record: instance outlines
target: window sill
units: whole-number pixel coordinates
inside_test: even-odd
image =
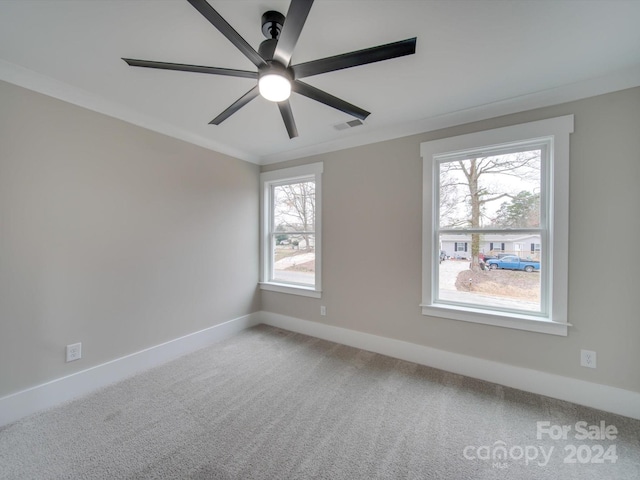
[[[560,322],[556,322],[534,316],[524,314],[493,312],[477,309],[470,307],[465,307],[442,304],[435,304],[425,305],[421,305],[423,315],[450,319],[501,327],[562,336],[567,336],[568,327],[572,324]]]
[[[260,282],[259,285],[262,290],[272,291],[275,292],[309,297],[316,298],[321,298],[322,291],[318,290],[316,291],[314,287],[310,287],[270,282]]]

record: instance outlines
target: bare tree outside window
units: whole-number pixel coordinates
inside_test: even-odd
[[[537,217],[539,223],[539,195],[541,150],[534,150],[507,154],[470,158],[440,163],[440,229],[479,229],[499,224],[500,220],[508,211],[508,207],[514,200],[525,201],[527,197],[538,198],[537,206],[538,210]],[[481,233],[471,233],[471,270],[480,270],[480,255]],[[536,219],[536,213],[531,210],[528,219]],[[501,226],[525,227],[525,224]],[[535,207],[535,202],[531,201],[531,207]],[[513,206],[510,213],[515,213]]]
[[[574,128],[573,115],[558,117],[422,142],[419,148],[423,163],[422,315],[558,335],[567,335],[568,228],[570,136]]]
[[[535,273],[529,273],[529,266],[519,272],[515,266],[502,263],[493,266],[493,260],[506,258],[534,261],[540,261],[540,249],[536,250],[535,245],[540,245],[540,205],[542,149],[536,148],[497,154],[462,157],[440,160],[439,168],[439,237],[441,249],[450,250],[452,261],[439,264],[439,298],[444,300],[532,311],[539,311],[541,307],[540,263],[535,264]],[[490,272],[489,268],[500,268],[500,271]]]
[[[260,277],[260,289],[321,299],[322,293],[322,182],[323,162],[308,164],[268,171],[260,173],[261,189],[261,211],[260,232],[261,236]]]
[[[274,221],[277,231],[288,232],[299,232],[304,243],[300,248],[309,249],[311,245],[309,233],[315,230],[315,182],[304,182],[278,186],[274,187]]]
[[[313,284],[315,280],[315,229],[316,207],[315,182],[311,181],[299,182],[273,186],[273,192],[274,252],[274,273],[275,279],[304,284]]]

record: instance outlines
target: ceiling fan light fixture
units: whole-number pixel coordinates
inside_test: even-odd
[[[291,89],[291,83],[288,78],[278,73],[269,73],[259,77],[259,91],[262,97],[273,102],[281,102],[286,100],[290,97]]]
[[[292,86],[293,76],[289,71],[277,62],[269,62],[268,67],[259,70],[258,86],[260,95],[267,100],[274,102],[281,102],[286,100],[290,97]]]

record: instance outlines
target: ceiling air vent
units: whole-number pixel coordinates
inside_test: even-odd
[[[352,120],[347,122],[334,125],[335,130],[344,130],[362,125],[364,125],[362,121],[358,119],[357,119]]]

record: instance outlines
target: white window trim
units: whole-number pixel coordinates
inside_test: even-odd
[[[430,316],[550,334],[566,336],[569,324],[567,314],[568,270],[569,175],[569,157],[570,135],[574,130],[574,115],[560,117],[421,143],[421,156],[423,160],[423,235],[422,314]],[[549,312],[547,317],[471,307],[465,307],[434,302],[434,288],[437,277],[437,255],[439,251],[434,233],[434,222],[440,221],[436,218],[436,194],[433,190],[434,178],[434,158],[445,154],[462,153],[519,141],[523,142],[540,138],[551,138],[552,148],[549,153],[551,217],[549,221],[549,254],[548,259],[549,277]]]
[[[261,173],[260,180],[261,213],[260,226],[260,280],[259,284],[261,289],[275,292],[298,295],[316,298],[321,298],[322,288],[321,289],[322,241],[322,182],[323,162],[287,168]],[[271,190],[270,186],[282,182],[308,179],[314,177],[315,186],[315,286],[308,286],[269,280],[269,274],[271,270],[271,258],[269,229],[272,212],[271,207]]]

